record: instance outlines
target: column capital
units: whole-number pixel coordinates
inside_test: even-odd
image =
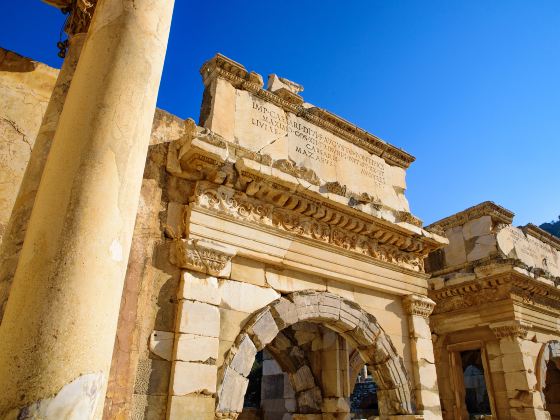
[[[489,326],[495,335],[499,339],[509,337],[525,338],[528,334],[528,330],[532,327],[532,325],[523,321],[515,320],[509,320],[511,321],[506,321],[494,323],[490,324]]]
[[[171,262],[180,267],[218,277],[229,277],[231,270],[231,260],[237,253],[236,249],[229,246],[201,239],[178,239],[174,244],[171,255]]]
[[[61,10],[65,11],[69,11],[70,14],[66,22],[64,30],[70,36],[81,33],[87,33],[97,4],[97,0],[77,0]]]
[[[403,305],[406,312],[410,315],[414,315],[423,317],[428,318],[433,311],[436,304],[434,301],[426,296],[413,294],[403,297]]]

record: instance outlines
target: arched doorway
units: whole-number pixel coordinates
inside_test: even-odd
[[[243,408],[243,401],[248,382],[247,377],[253,365],[257,352],[262,350],[275,340],[283,330],[302,323],[320,324],[348,341],[368,366],[377,385],[377,392],[380,414],[384,416],[414,414],[415,410],[409,379],[403,362],[387,335],[380,326],[375,317],[362,309],[355,303],[328,292],[306,291],[298,291],[287,295],[273,302],[257,312],[248,322],[237,338],[234,345],[229,352],[220,371],[220,381],[217,392],[216,415],[220,418],[236,418]],[[298,391],[296,387],[298,401],[306,399],[305,393],[316,392],[313,386],[303,387]],[[295,380],[310,367],[296,364],[294,376]],[[279,358],[285,353],[280,352]]]
[[[544,407],[550,414],[552,419],[560,419],[560,341],[550,341],[544,345],[539,356],[537,364],[537,386],[543,399]]]

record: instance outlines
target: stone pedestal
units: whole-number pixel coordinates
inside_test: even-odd
[[[433,348],[428,318],[435,306],[435,302],[425,296],[415,295],[409,295],[402,299],[405,310],[409,315],[408,319],[412,360],[412,372],[417,408],[417,412],[423,413],[425,419],[441,419],[442,417],[439,395]]]
[[[0,388],[3,394],[0,403],[0,414],[20,415],[24,409],[28,416],[63,418],[70,412],[84,419],[100,418],[112,354],[121,296],[159,83],[165,54],[174,1],[162,0],[101,0],[98,5],[65,102],[37,195],[0,331]]]
[[[79,33],[69,38],[69,45],[64,62],[60,70],[37,136],[31,154],[0,248],[0,323],[2,318],[23,243],[29,220],[41,178],[67,94],[86,37],[86,33]]]

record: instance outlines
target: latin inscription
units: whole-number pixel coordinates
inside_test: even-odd
[[[359,149],[355,146],[325,132],[299,119],[288,119],[285,114],[260,103],[253,99],[252,105],[253,115],[251,119],[251,124],[263,130],[279,136],[288,136],[296,141],[295,151],[302,159],[306,158],[315,161],[319,164],[336,169],[341,164],[348,163],[357,168],[361,176],[369,178],[376,184],[385,185],[384,162],[373,158],[366,152]]]

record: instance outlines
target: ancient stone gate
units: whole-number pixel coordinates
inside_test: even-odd
[[[442,237],[421,228],[421,221],[410,214],[405,195],[405,171],[413,157],[326,111],[303,102],[300,85],[272,75],[265,90],[261,76],[219,54],[201,68],[205,86],[200,125],[188,120],[180,137],[152,150],[153,169],[165,164],[165,171],[156,170],[165,210],[160,220],[168,239],[162,245],[175,278],[179,278],[175,321],[150,332],[151,364],[159,358],[171,362],[166,414],[170,418],[252,418],[242,405],[256,353],[263,350],[274,360],[275,379],[285,378],[282,392],[276,389],[262,401],[261,414],[265,418],[351,418],[349,399],[360,367],[367,364],[377,387],[380,417],[405,416],[441,417],[428,319],[434,304],[427,297],[427,277],[423,268],[423,257],[446,242]]]

